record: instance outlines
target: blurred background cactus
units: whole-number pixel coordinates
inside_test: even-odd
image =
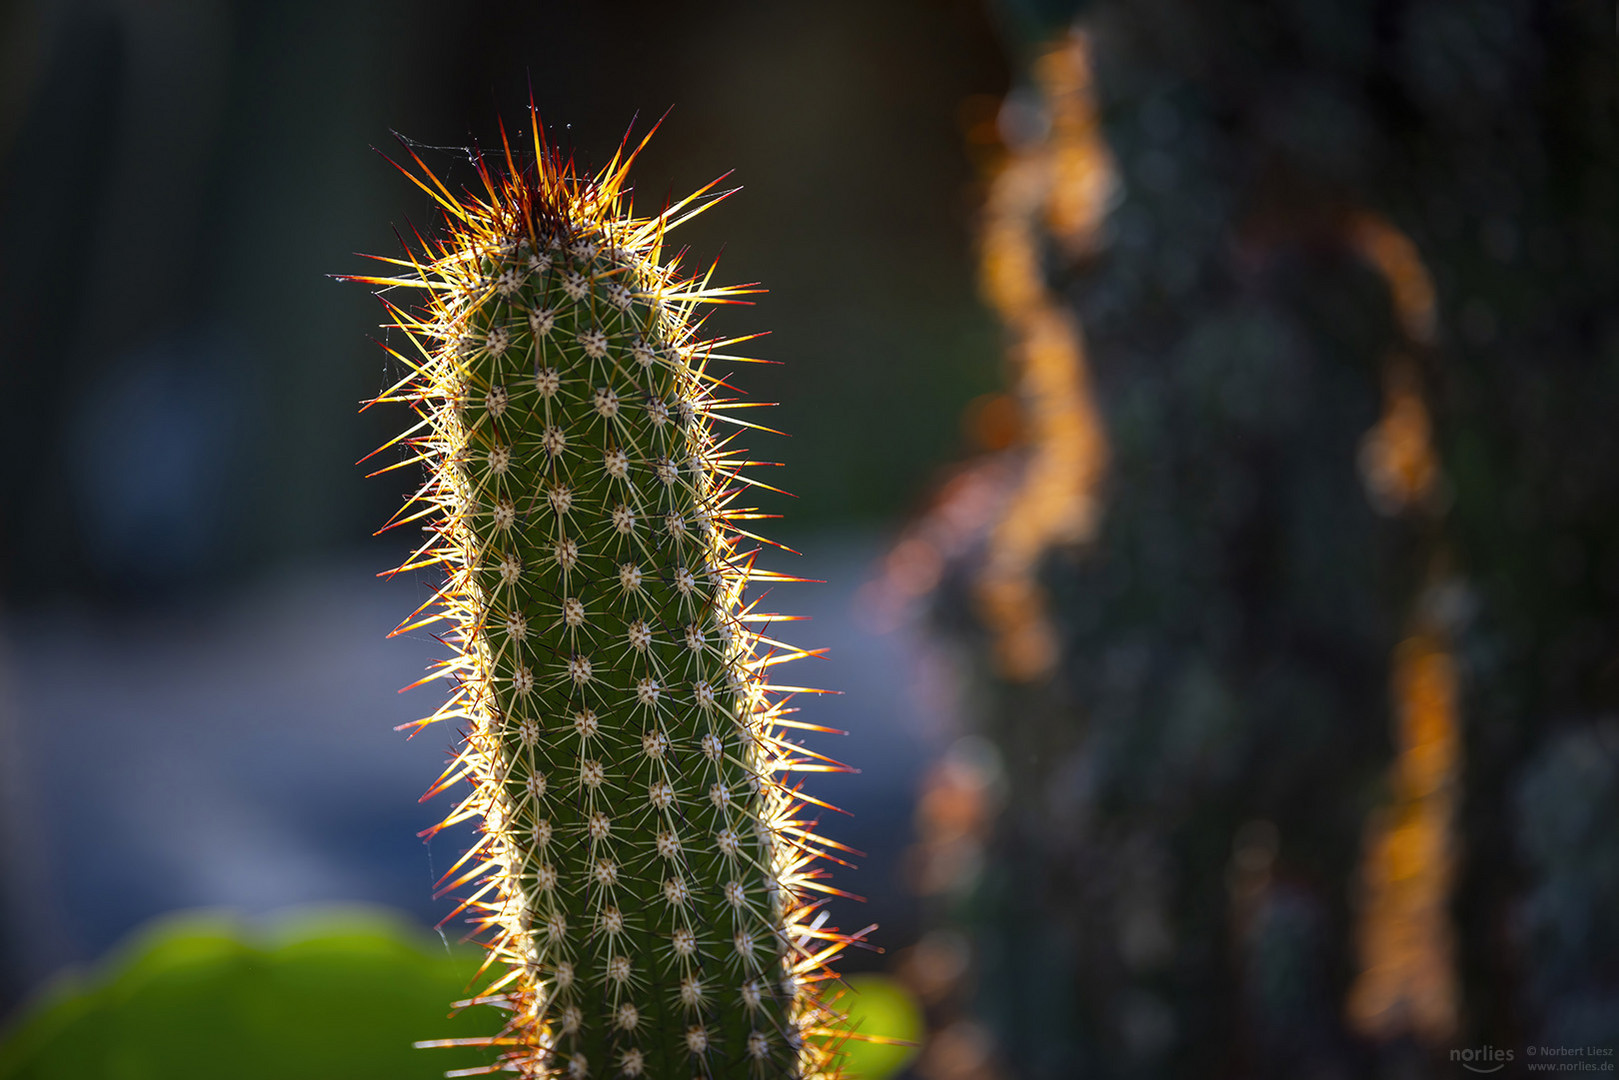
[[[820,748],[866,772],[817,780],[812,792],[855,813],[836,835],[871,854],[839,884],[865,896],[887,954],[856,954],[852,970],[897,976],[925,1005],[931,1030],[912,1069],[921,1076],[1446,1075],[1468,1048],[1619,1044],[1614,712],[1619,600],[1616,59],[1611,4],[1128,3],[1057,0],[708,5],[413,4],[31,3],[0,11],[0,308],[13,410],[5,491],[0,731],[7,1003],[174,906],[216,903],[258,912],[312,899],[388,902],[428,925],[448,910],[426,894],[468,837],[417,844],[434,811],[404,812],[449,742],[394,737],[413,706],[379,692],[412,681],[435,645],[383,646],[391,616],[428,598],[435,583],[369,580],[390,553],[364,540],[403,492],[346,467],[393,432],[397,418],[351,413],[386,377],[354,327],[375,321],[361,292],[323,279],[431,215],[365,147],[399,127],[455,185],[473,175],[452,147],[495,142],[484,121],[528,96],[596,163],[635,112],[677,108],[640,168],[657,193],[693,189],[721,162],[748,188],[719,231],[695,221],[688,240],[705,263],[729,240],[721,274],[774,290],[733,332],[773,327],[753,389],[793,438],[775,484],[799,495],[781,539],[813,555],[779,567],[829,585],[777,587],[769,604],[817,617],[800,643],[831,648],[808,681],[846,694],[805,703],[804,719],[853,732]]]
[[[1613,420],[1619,364],[1619,92],[1610,12],[1595,4],[1531,12],[1520,5],[1128,5],[1005,4],[1020,41],[1015,86],[988,122],[982,291],[1005,322],[1016,442],[965,470],[890,556],[885,592],[901,604],[925,564],[940,647],[974,666],[963,729],[988,737],[931,778],[917,854],[935,925],[910,959],[912,983],[932,998],[938,1034],[919,1071],[930,1077],[1447,1075],[1462,1047],[1619,1044],[1619,979],[1610,918],[1585,915],[1619,902],[1619,829],[1593,825],[1614,800],[1611,730],[1619,666],[1619,473]]]

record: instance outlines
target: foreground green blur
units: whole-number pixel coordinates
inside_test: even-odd
[[[446,1070],[478,1064],[483,1051],[464,1049],[414,1050],[414,1040],[487,1034],[499,1020],[495,1013],[476,1008],[448,1018],[450,1001],[463,997],[479,963],[476,949],[450,948],[397,915],[368,907],[301,912],[257,924],[216,912],[178,914],[147,924],[93,972],[62,977],[7,1027],[0,1039],[0,1079],[106,1078],[110,1080],[177,1080],[214,1077],[334,1080],[437,1078]]]
[[[398,914],[376,908],[348,907],[295,912],[259,922],[215,911],[168,915],[139,930],[96,969],[59,978],[0,1032],[0,1080],[189,1080],[229,1075],[235,1080],[387,1080],[436,1079],[449,1070],[484,1064],[489,1051],[480,1048],[414,1049],[416,1040],[489,1035],[500,1018],[492,1010],[476,1008],[449,1017],[449,1002],[466,996],[481,955],[474,947],[448,947]],[[896,982],[879,976],[855,976],[838,1007],[849,1013],[851,1027],[864,1034],[916,1041],[922,1029],[916,1007]],[[846,1067],[852,1078],[886,1080],[914,1054],[912,1048],[850,1040]]]
[[[843,1046],[843,1068],[851,1080],[882,1080],[896,1073],[913,1058],[924,1035],[923,1019],[915,999],[894,979],[879,974],[860,974],[845,979],[847,991],[834,1002],[834,1007],[847,1017],[847,1026],[853,1035]]]

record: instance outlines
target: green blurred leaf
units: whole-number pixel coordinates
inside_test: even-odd
[[[450,1069],[487,1061],[486,1050],[413,1050],[414,1040],[494,1033],[502,1018],[493,1011],[477,1008],[450,1019],[448,1003],[465,995],[479,958],[475,949],[449,950],[399,916],[372,908],[300,913],[265,926],[253,926],[213,912],[164,918],[137,933],[90,977],[70,976],[56,982],[0,1037],[0,1080],[50,1080],[93,1077],[114,1080],[179,1080],[229,1075],[238,1080],[301,1078],[341,1080],[435,1078]]]
[[[884,1080],[905,1066],[917,1054],[917,1046],[867,1040],[873,1038],[896,1041],[902,1044],[920,1044],[924,1031],[922,1014],[913,996],[894,979],[881,974],[852,975],[845,980],[848,989],[833,1006],[849,1018],[844,1026],[853,1035],[843,1046],[845,1072],[856,1080]]]

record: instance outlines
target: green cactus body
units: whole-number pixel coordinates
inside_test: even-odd
[[[716,201],[713,184],[653,218],[634,217],[623,184],[635,153],[624,148],[598,176],[585,179],[541,140],[534,116],[536,166],[499,172],[479,163],[488,198],[454,197],[425,167],[415,180],[447,210],[447,237],[399,264],[408,272],[371,283],[425,289],[428,302],[415,310],[387,305],[417,347],[404,381],[378,399],[409,402],[421,421],[401,439],[428,468],[428,481],[395,522],[427,520],[429,543],[401,569],[442,564],[447,580],[433,602],[403,630],[442,620],[454,652],[429,678],[449,678],[456,690],[431,718],[463,725],[463,750],[433,791],[467,780],[472,789],[440,827],[481,815],[484,831],[444,885],[475,890],[462,907],[485,934],[497,972],[474,1000],[510,1010],[489,1068],[574,1077],[798,1077],[835,1073],[828,1012],[813,992],[845,937],[812,921],[825,841],[812,835],[782,774],[823,767],[780,734],[781,706],[765,671],[793,654],[759,636],[741,593],[756,573],[733,498],[743,489],[738,455],[716,429],[727,409],[707,368],[721,342],[699,341],[693,311],[744,292],[684,276],[661,256],[665,230]]]

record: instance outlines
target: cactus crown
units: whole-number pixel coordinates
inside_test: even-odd
[[[784,692],[767,672],[800,653],[763,635],[771,618],[744,602],[758,546],[740,524],[761,515],[737,503],[746,487],[734,396],[711,368],[737,340],[700,339],[701,310],[754,291],[687,274],[663,254],[667,231],[724,198],[720,179],[650,217],[635,216],[626,179],[641,143],[624,142],[604,169],[589,177],[549,144],[532,105],[533,161],[520,166],[503,128],[500,160],[473,155],[483,191],[455,196],[411,150],[417,170],[401,169],[445,211],[445,234],[390,262],[395,276],[356,279],[417,290],[415,307],[383,301],[411,351],[389,350],[406,374],[375,401],[407,403],[418,422],[395,440],[428,478],[389,526],[425,521],[426,543],[398,569],[443,568],[444,586],[395,633],[435,624],[452,651],[427,678],[452,686],[444,706],[410,728],[447,720],[462,726],[461,750],[429,795],[464,781],[471,790],[434,830],[481,816],[482,835],[440,884],[474,891],[460,906],[489,950],[488,983],[472,1000],[508,1010],[489,1066],[530,1076],[815,1077],[836,1074],[834,1017],[816,993],[836,952],[853,939],[825,926],[823,861],[837,845],[817,836],[788,774],[838,767],[788,740]]]

